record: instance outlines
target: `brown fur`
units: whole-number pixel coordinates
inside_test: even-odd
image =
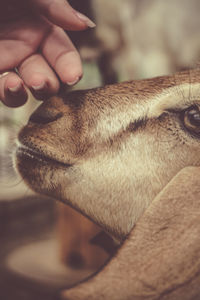
[[[27,184],[37,192],[55,196],[90,218],[119,241],[123,241],[131,231],[136,222],[136,227],[111,263],[91,281],[66,293],[68,299],[117,299],[121,300],[138,299],[158,299],[170,291],[183,284],[183,290],[199,271],[198,257],[199,241],[196,233],[198,213],[198,202],[195,198],[199,193],[196,176],[192,177],[184,173],[184,168],[191,166],[200,166],[199,135],[194,133],[185,121],[185,111],[194,106],[197,111],[200,104],[200,71],[196,69],[179,73],[173,76],[159,77],[146,80],[128,82],[85,91],[78,91],[52,98],[40,106],[32,116],[28,125],[23,128],[19,135],[19,145],[16,158],[17,168]],[[181,266],[183,262],[188,266],[195,260],[194,267],[188,274]],[[154,199],[155,200],[144,216],[138,220]],[[185,299],[189,299],[192,292],[188,287],[188,295]],[[183,180],[175,176],[180,172],[183,176]],[[188,251],[189,258],[182,256]],[[172,240],[175,244],[175,248],[170,246]],[[181,274],[181,280],[177,279],[177,274]],[[183,221],[183,227],[176,225]],[[186,236],[184,230],[189,231]],[[105,274],[105,280],[101,279]]]
[[[141,300],[145,299],[180,300],[199,299],[200,291],[200,193],[200,168],[190,167],[184,169],[176,176],[172,180],[156,198],[138,222],[128,238],[122,246],[115,257],[101,272],[87,282],[63,293],[63,299],[72,300],[112,300]]]
[[[57,208],[58,216],[57,229],[57,233],[60,251],[59,251],[61,262],[73,268],[85,268],[89,269],[94,270],[98,269],[104,263],[108,256],[103,250],[95,245],[91,244],[91,240],[100,233],[101,229],[85,217],[68,206],[67,206],[62,203],[58,203]]]

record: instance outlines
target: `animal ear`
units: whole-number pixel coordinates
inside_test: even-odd
[[[200,276],[198,275],[200,271],[200,167],[187,167],[179,172],[168,184],[155,199],[140,219],[131,233],[119,250],[116,255],[96,276],[85,282],[63,293],[63,299],[79,299],[83,300],[88,299],[92,300],[97,299],[141,299],[165,299],[169,300],[178,299],[186,300],[195,298],[195,296],[200,294]]]

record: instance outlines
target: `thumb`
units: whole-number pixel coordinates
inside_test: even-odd
[[[66,30],[83,30],[89,27],[91,28],[96,26],[95,25],[89,18],[73,9],[66,0],[31,0],[31,3],[36,10],[43,15],[50,21],[54,24],[57,25]]]

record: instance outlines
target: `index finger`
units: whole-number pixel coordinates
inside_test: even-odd
[[[73,9],[66,0],[31,0],[32,4],[35,8],[35,9],[41,13],[50,21],[54,24],[59,26],[64,29],[69,30],[83,30],[89,27],[91,28],[96,26],[95,25],[89,18]]]

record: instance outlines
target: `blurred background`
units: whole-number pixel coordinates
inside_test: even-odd
[[[40,104],[31,95],[28,102],[23,108],[11,109],[0,104],[0,135],[1,139],[0,148],[0,299],[8,300],[37,299],[54,299],[55,292],[84,278],[98,269],[114,251],[110,240],[100,229],[71,209],[50,199],[33,193],[25,186],[12,167],[12,153],[14,148],[16,135],[19,130],[27,121],[31,113]],[[98,26],[94,29],[90,29],[83,32],[74,32],[68,33],[81,54],[84,71],[83,79],[72,89],[86,89],[132,79],[138,79],[173,73],[176,71],[188,69],[198,63],[200,56],[200,0],[75,0],[70,0],[71,5],[92,19]],[[107,247],[107,252],[97,246],[101,241]]]

